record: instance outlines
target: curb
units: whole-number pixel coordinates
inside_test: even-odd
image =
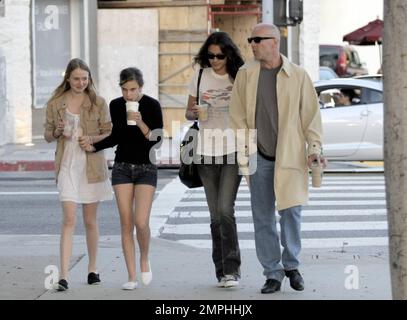
[[[0,161],[0,172],[3,171],[53,171],[55,170],[54,161],[9,161],[11,162]]]
[[[0,161],[0,172],[15,172],[36,171],[55,171],[54,161],[47,161]],[[157,162],[157,167],[160,169],[174,169],[179,168],[179,161],[174,161],[170,159],[164,159]],[[107,163],[109,170],[113,167],[114,160],[108,160]]]

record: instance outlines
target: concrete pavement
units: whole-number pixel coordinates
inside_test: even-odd
[[[287,278],[284,279],[281,292],[273,294],[260,294],[260,288],[265,281],[254,249],[242,249],[242,277],[239,288],[227,289],[217,288],[210,250],[194,248],[169,241],[153,238],[151,244],[150,255],[153,280],[149,286],[140,285],[135,291],[121,291],[121,285],[127,281],[127,274],[121,248],[119,236],[101,236],[98,262],[102,283],[97,286],[86,285],[87,267],[86,243],[84,236],[75,236],[68,292],[59,292],[44,289],[44,283],[48,275],[44,271],[47,265],[58,265],[57,255],[59,244],[59,236],[25,236],[1,235],[0,240],[1,272],[0,299],[80,300],[84,299],[155,300],[304,300],[338,299],[342,300],[365,299],[391,299],[391,295],[387,252],[372,249],[367,251],[363,248],[363,253],[357,248],[351,248],[345,251],[313,250],[303,250],[301,271],[305,280],[305,290],[300,293],[291,289]]]

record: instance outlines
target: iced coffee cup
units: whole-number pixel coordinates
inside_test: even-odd
[[[129,111],[134,112],[138,112],[139,104],[137,101],[127,101],[126,104],[126,109],[127,115]],[[135,120],[127,120],[127,124],[130,125],[135,125],[137,124]]]
[[[200,104],[202,105],[197,105],[198,109],[198,119],[201,121],[207,121],[208,119],[208,105],[206,104]]]
[[[63,135],[64,136],[67,138],[71,138],[73,133],[73,129],[74,125],[72,117],[70,117],[66,112],[62,118],[63,122],[64,122],[64,126]]]
[[[79,140],[83,135],[83,131],[82,126],[81,128],[80,126],[76,128],[73,132],[73,137],[75,137],[75,139],[79,141]]]
[[[323,168],[319,161],[315,160],[314,160],[311,165],[312,186],[313,187],[321,187],[322,181],[323,172]]]

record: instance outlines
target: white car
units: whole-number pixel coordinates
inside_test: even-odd
[[[325,156],[331,160],[383,160],[383,91],[382,82],[345,78],[340,78],[327,81],[320,81],[313,83],[317,92],[320,104],[323,127],[323,151]],[[343,95],[351,95],[350,104],[344,103]]]

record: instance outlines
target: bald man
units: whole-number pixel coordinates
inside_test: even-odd
[[[257,256],[263,268],[266,281],[261,289],[261,293],[272,293],[280,290],[282,280],[287,276],[293,289],[300,291],[304,289],[304,281],[298,269],[301,246],[301,207],[308,202],[308,168],[315,159],[325,166],[325,160],[321,157],[322,143],[322,126],[317,96],[310,78],[304,69],[290,62],[280,51],[280,33],[278,28],[271,24],[262,23],[255,26],[249,40],[255,60],[248,62],[241,67],[235,79],[229,111],[232,127],[236,133],[238,141],[238,158],[241,174],[250,175],[249,180]],[[276,207],[280,216],[282,253],[280,247],[280,240],[276,225]],[[240,135],[241,129],[247,130],[256,129],[255,139],[251,140],[249,135]]]

